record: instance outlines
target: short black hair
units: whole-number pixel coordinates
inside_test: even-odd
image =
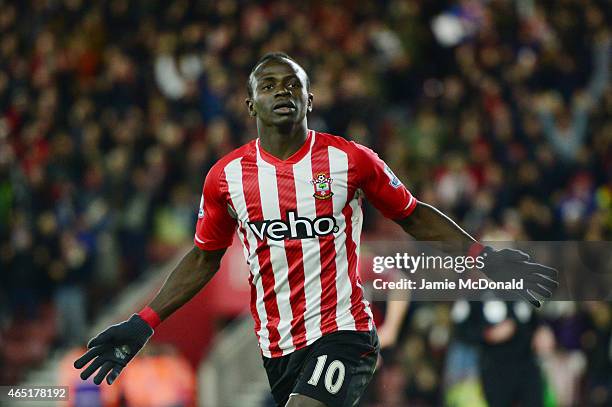
[[[252,83],[254,78],[254,74],[259,67],[263,64],[269,61],[273,60],[280,61],[287,60],[292,62],[299,66],[304,72],[306,76],[306,86],[308,91],[310,87],[310,80],[304,68],[294,59],[287,54],[283,52],[270,52],[262,56],[255,64],[248,77],[247,86],[247,90],[249,97],[253,97],[253,90]]]

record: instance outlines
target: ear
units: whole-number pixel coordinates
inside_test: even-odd
[[[314,95],[312,93],[308,93],[308,99],[307,108],[308,112],[311,112],[313,107],[313,101]]]
[[[250,98],[246,98],[245,101],[250,116],[254,117],[256,116],[256,112],[254,108],[254,104],[252,99]]]

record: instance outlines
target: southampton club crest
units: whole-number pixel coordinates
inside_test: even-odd
[[[311,182],[314,187],[314,192],[313,197],[323,200],[331,198],[333,194],[331,187],[332,179],[324,173],[318,173],[315,177]]]

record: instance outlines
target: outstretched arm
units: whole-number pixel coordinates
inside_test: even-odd
[[[550,298],[554,289],[558,286],[557,270],[530,261],[530,256],[518,250],[508,249],[496,250],[491,247],[481,245],[447,216],[428,204],[418,202],[412,213],[408,216],[396,221],[408,233],[418,240],[428,241],[434,247],[448,254],[462,256],[482,257],[484,266],[481,271],[488,277],[495,281],[509,281],[513,279],[523,280],[524,285],[523,289],[512,290],[515,294],[528,301],[537,308],[541,305],[540,301],[534,294],[544,298]]]
[[[430,242],[445,253],[461,255],[466,253],[471,245],[477,241],[447,216],[432,206],[422,202],[418,202],[413,212],[407,217],[396,221],[405,231],[417,240]]]
[[[484,266],[482,270],[488,277],[495,281],[507,281],[516,278],[523,280],[526,289],[515,292],[535,306],[540,306],[539,300],[533,296],[533,292],[547,298],[552,295],[551,290],[558,285],[556,270],[529,261],[529,256],[517,250],[508,249],[498,250],[480,245],[477,241],[445,215],[431,206],[417,201],[394,173],[373,151],[353,142],[353,156],[355,163],[357,183],[370,202],[385,216],[396,221],[408,233],[418,240],[428,241],[436,248],[451,255],[476,257],[482,257]]]
[[[211,279],[215,275],[219,268],[221,260],[226,250],[224,249],[213,251],[204,251],[194,246],[183,258],[171,273],[158,293],[149,306],[158,314],[160,319],[164,320],[198,293]]]
[[[89,364],[81,373],[80,377],[85,380],[98,370],[93,382],[99,385],[106,378],[107,384],[112,384],[124,368],[144,346],[153,333],[153,328],[196,295],[210,280],[218,270],[225,249],[210,251],[206,251],[194,246],[183,258],[168,277],[161,289],[149,306],[138,314],[134,314],[128,320],[112,326],[100,333],[87,344],[88,351],[73,363],[76,369],[80,369]]]

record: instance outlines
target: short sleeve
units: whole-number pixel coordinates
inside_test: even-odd
[[[236,225],[236,221],[230,215],[228,211],[228,205],[223,196],[218,172],[214,166],[206,177],[200,202],[195,234],[194,241],[195,245],[204,250],[217,250],[229,247],[231,245]]]
[[[386,217],[395,220],[402,219],[410,215],[416,207],[418,201],[403,184],[383,160],[372,150],[359,144],[352,142],[358,175],[358,187],[362,189],[367,199]]]

